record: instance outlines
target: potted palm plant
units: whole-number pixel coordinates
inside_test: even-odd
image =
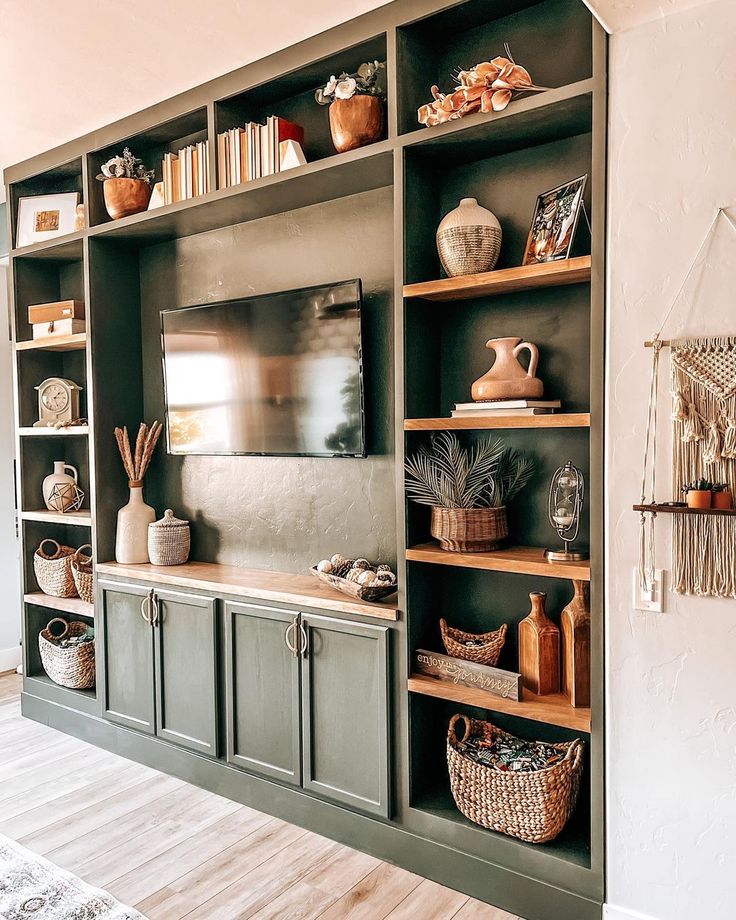
[[[103,192],[106,209],[112,219],[117,219],[146,210],[152,193],[152,183],[155,172],[146,168],[142,161],[133,155],[130,149],[125,147],[122,155],[113,157],[101,166],[101,171],[96,178],[103,183]]]
[[[534,463],[532,459],[504,445],[500,439],[484,438],[469,448],[463,448],[455,433],[443,432],[434,436],[406,461],[406,490],[411,500],[432,507],[431,533],[444,551],[483,552],[497,549],[508,535],[507,505],[529,481],[534,471]]]

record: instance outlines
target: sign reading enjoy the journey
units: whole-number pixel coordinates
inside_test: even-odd
[[[413,671],[437,678],[443,681],[484,691],[494,696],[517,701],[521,698],[521,674],[471,662],[430,651],[420,649],[415,652]]]

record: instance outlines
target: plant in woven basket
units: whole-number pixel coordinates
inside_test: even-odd
[[[118,563],[126,564],[147,563],[149,559],[148,552],[148,525],[154,522],[156,515],[154,509],[143,502],[143,481],[162,430],[162,425],[157,420],[149,427],[141,422],[133,451],[131,447],[127,428],[115,428],[115,435],[130,489],[130,501],[118,511],[115,556]]]
[[[431,533],[445,550],[476,552],[496,550],[508,534],[506,506],[530,481],[536,467],[532,458],[505,446],[501,439],[488,437],[465,449],[453,432],[443,432],[432,436],[428,445],[424,444],[406,462],[406,490],[411,500],[432,507]]]

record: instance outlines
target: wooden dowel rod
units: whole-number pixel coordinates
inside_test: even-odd
[[[670,340],[660,340],[660,345],[664,347],[669,347],[671,344]],[[650,348],[654,346],[654,341],[645,341],[644,345],[646,348]]]

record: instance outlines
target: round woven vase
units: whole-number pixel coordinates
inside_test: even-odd
[[[438,252],[442,266],[447,275],[452,277],[493,271],[499,256],[502,238],[502,230],[499,221],[491,211],[479,205],[475,198],[465,198],[460,201],[459,206],[444,217],[438,228],[436,237]]]
[[[441,549],[448,551],[463,552],[485,552],[498,549],[508,534],[508,525],[505,507],[457,509],[432,506],[431,535],[439,541]]]

